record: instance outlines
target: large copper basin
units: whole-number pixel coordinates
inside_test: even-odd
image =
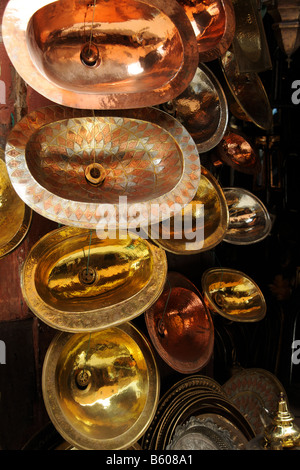
[[[93,112],[51,106],[36,110],[23,118],[14,128],[9,135],[6,147],[6,159],[9,175],[16,191],[26,204],[45,217],[65,225],[95,229],[122,225],[129,226],[146,225],[150,219],[157,222],[175,213],[190,202],[196,192],[200,177],[200,161],[195,143],[184,127],[175,119],[166,113],[155,108],[147,108],[125,111],[110,111],[108,117],[104,111],[96,116]],[[99,181],[90,178],[94,167],[102,176]]]
[[[214,338],[214,328],[210,313],[196,287],[186,278],[178,273],[170,272],[163,292],[156,302],[145,312],[145,319],[149,335],[157,351],[165,362],[176,371],[185,374],[194,373],[200,371],[209,361],[213,352]]]
[[[42,382],[44,402],[50,418],[60,434],[78,450],[115,450],[126,449],[135,444],[148,427],[156,411],[159,395],[160,383],[158,371],[152,351],[144,336],[129,322],[117,327],[109,328],[99,332],[81,334],[59,333],[51,343],[44,360]]]
[[[97,331],[113,325],[117,325],[136,317],[152,305],[161,293],[166,278],[167,266],[165,252],[135,235],[124,234],[114,239],[99,239],[96,232],[70,227],[63,227],[49,233],[34,245],[26,259],[21,274],[21,285],[25,300],[31,311],[45,323],[56,329],[72,332]]]
[[[94,2],[89,0],[32,0],[25,4],[23,0],[10,0],[5,11],[3,19],[3,40],[9,56],[14,66],[23,79],[41,94],[58,104],[84,109],[119,109],[150,106],[164,102],[182,92],[195,73],[198,61],[197,41],[192,27],[181,6],[174,0],[163,1],[158,0],[98,0]]]
[[[19,197],[12,186],[11,182],[8,175],[5,163],[0,157],[0,258],[4,257],[17,247],[22,242],[28,231],[30,226],[32,215],[32,211]]]
[[[152,240],[166,251],[179,255],[186,255],[198,253],[212,249],[224,239],[228,228],[229,218],[227,203],[222,189],[216,179],[207,169],[201,166],[201,177],[196,195],[191,202],[183,210],[179,217],[177,215],[168,220],[163,221],[158,224],[153,224],[148,229],[149,236]]]
[[[254,322],[262,320],[265,316],[266,312],[266,303],[263,295],[257,284],[247,275],[237,270],[225,268],[213,268],[205,271],[202,277],[202,287],[205,301],[208,307],[214,314],[218,314],[232,321],[245,322]]]

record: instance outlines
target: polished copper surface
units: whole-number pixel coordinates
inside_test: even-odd
[[[22,0],[10,0],[4,12],[2,33],[5,47],[10,59],[20,76],[39,93],[57,104],[83,109],[124,109],[157,105],[173,98],[184,90],[194,75],[198,62],[198,54],[197,41],[192,27],[181,6],[174,0],[112,0],[108,2],[104,0],[32,0],[26,3]]]
[[[228,107],[226,97],[222,87],[216,77],[208,67],[204,64],[199,64],[197,70],[193,79],[183,93],[172,100],[162,105],[163,109],[171,114],[182,123],[191,135],[195,142],[199,153],[206,153],[217,145],[223,137],[227,127],[228,121]]]
[[[159,395],[160,383],[158,369],[150,346],[144,336],[129,322],[117,327],[109,328],[99,332],[81,334],[59,333],[51,343],[44,360],[42,380],[43,397],[48,414],[55,427],[65,440],[79,450],[115,450],[126,449],[134,445],[147,429],[156,411]],[[78,376],[84,373],[89,379],[83,384],[78,383]]]
[[[8,137],[6,147],[6,160],[8,171],[12,184],[22,200],[35,211],[47,218],[65,225],[93,229],[124,225],[132,227],[147,224],[150,219],[154,223],[170,217],[191,201],[197,190],[201,172],[199,155],[194,141],[182,124],[164,111],[154,108],[145,108],[124,111],[94,112],[54,106],[40,108],[27,115],[15,125]],[[103,172],[102,184],[96,185],[86,179],[86,169],[96,165],[101,165]]]
[[[235,35],[232,42],[232,46],[236,57],[239,72],[244,73],[259,73],[268,70],[272,68],[272,61],[270,55],[269,48],[262,17],[260,0],[232,0],[236,19],[236,26]]]
[[[270,233],[272,228],[272,224],[269,212],[265,206],[259,198],[250,192],[242,188],[231,187],[233,188],[222,188],[227,202],[229,214],[229,222],[228,229],[224,237],[224,241],[232,244],[241,245],[246,245],[259,242],[265,239]]]
[[[182,217],[183,223],[178,223],[176,216],[158,224],[153,224],[148,229],[149,236],[152,240],[166,251],[179,255],[185,255],[198,253],[212,249],[223,240],[228,228],[229,218],[227,203],[221,187],[215,177],[203,165],[201,168],[201,177],[197,192],[192,201],[182,210]]]
[[[263,295],[257,284],[247,275],[237,270],[225,268],[211,268],[204,272],[202,279],[202,287],[205,302],[211,311],[233,321],[246,322],[254,322],[262,320],[265,316],[266,312],[266,303]]]
[[[230,166],[235,170],[243,173],[255,175],[259,173],[261,169],[261,165],[257,149],[255,147],[250,138],[235,130],[229,129],[224,136],[216,148],[216,153],[222,162]]]
[[[228,101],[229,107],[233,115],[239,119],[253,123],[258,127],[265,130],[271,129],[273,122],[272,110],[269,99],[263,84],[258,74],[254,72],[244,73],[239,72],[235,54],[231,48],[224,54],[220,60],[222,68],[230,93]],[[230,96],[232,99],[230,103]]]
[[[197,39],[199,54],[199,62],[206,62],[214,60],[221,56],[227,50],[231,44],[235,34],[235,30],[236,26],[234,9],[232,4],[232,0],[207,0],[203,1],[195,0],[178,0],[178,3],[183,6],[184,10],[192,25]]]
[[[11,182],[9,178],[5,162],[1,158],[2,151],[0,154],[0,258],[4,257],[17,247],[22,242],[30,227],[32,216],[32,211],[19,197],[12,186]]]
[[[47,234],[33,246],[24,263],[21,275],[21,285],[24,298],[31,311],[45,323],[59,330],[73,332],[97,331],[135,318],[152,305],[162,292],[167,274],[167,263],[164,251],[133,234],[118,234],[115,239],[100,239],[95,231],[69,227],[62,227]]]
[[[170,272],[163,292],[156,302],[144,314],[149,335],[156,349],[165,362],[171,367],[181,373],[186,374],[195,373],[201,370],[209,361],[213,352],[214,338],[214,328],[210,314],[203,301],[201,295],[193,284],[186,278],[178,273],[174,273]]]

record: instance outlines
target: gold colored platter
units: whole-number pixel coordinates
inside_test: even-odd
[[[202,276],[202,287],[204,299],[212,313],[218,314],[232,321],[243,322],[256,322],[262,320],[266,314],[266,302],[262,292],[257,284],[246,274],[234,269],[224,268],[212,268],[205,271]]]
[[[114,229],[121,226],[125,228],[146,225],[150,220],[154,223],[167,218],[178,212],[192,200],[197,190],[201,172],[199,155],[193,139],[179,121],[166,113],[155,108],[146,108],[124,111],[110,111],[108,116],[106,111],[76,110],[55,105],[38,109],[30,113],[14,126],[8,137],[6,147],[6,162],[9,176],[13,186],[23,201],[36,212],[49,219],[64,225],[100,230],[108,228]]]
[[[100,239],[95,232],[71,227],[62,227],[47,234],[33,246],[25,261],[21,274],[21,285],[24,298],[31,311],[46,324],[56,329],[74,333],[99,330],[120,324],[138,316],[148,308],[160,295],[165,283],[167,272],[166,256],[164,251],[133,234],[120,235],[114,239]]]
[[[201,165],[201,176],[196,195],[190,203],[184,208],[180,217],[175,216],[158,224],[152,224],[148,229],[148,236],[159,246],[169,252],[179,255],[186,255],[198,253],[212,249],[224,239],[228,228],[229,218],[227,203],[221,187],[215,177],[205,168]]]
[[[98,332],[80,334],[60,333],[54,338],[47,351],[43,365],[42,384],[43,396],[47,412],[56,429],[68,443],[80,450],[116,450],[127,449],[135,444],[148,428],[157,408],[160,386],[159,372],[150,346],[144,336],[130,322]]]
[[[183,91],[194,75],[198,62],[198,50],[196,38],[192,27],[181,6],[174,0],[113,0],[107,1],[57,0],[32,0],[26,4],[23,0],[10,0],[7,4],[3,17],[2,31],[4,46],[13,65],[23,80],[39,93],[55,103],[65,106],[81,109],[125,109],[152,106],[167,101]]]
[[[12,186],[8,174],[5,163],[1,158],[1,153],[0,156],[0,259],[13,251],[25,238],[30,228],[32,217],[32,211],[19,197]]]

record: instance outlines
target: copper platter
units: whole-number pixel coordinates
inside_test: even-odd
[[[177,216],[175,216],[158,224],[153,224],[148,229],[148,235],[156,244],[168,252],[178,255],[189,255],[206,251],[212,249],[224,239],[228,228],[229,216],[226,200],[221,187],[215,177],[205,167],[201,166],[201,176],[197,192],[193,200],[182,210],[182,220],[178,221]]]
[[[242,188],[222,188],[227,202],[229,213],[229,223],[228,228],[223,241],[233,244],[240,245],[247,245],[259,242],[263,240],[270,234],[272,227],[272,222],[268,210],[259,198],[250,192]]]
[[[72,109],[53,105],[38,109],[30,113],[14,126],[8,137],[6,147],[6,162],[9,176],[15,190],[23,201],[36,212],[47,218],[64,225],[93,229],[101,229],[120,227],[123,223],[125,229],[147,224],[150,219],[154,223],[169,217],[180,210],[193,199],[198,187],[201,172],[199,155],[193,139],[182,125],[170,115],[155,108],[147,108],[124,111],[96,112]],[[96,164],[100,165],[104,173],[104,178],[98,186],[91,179],[91,173],[86,174],[86,170]]]
[[[187,16],[192,24],[198,45],[199,57],[199,62],[206,62],[214,60],[221,56],[229,47],[233,40],[235,33],[236,25],[234,7],[233,9],[232,0],[208,0],[204,1],[192,0],[178,0],[178,2],[184,9]]]
[[[254,72],[244,73],[239,72],[235,56],[231,48],[220,59],[221,66],[230,92],[227,96],[230,110],[235,117],[244,121],[251,122],[263,130],[270,130],[273,124],[273,119],[272,110],[269,99],[263,84],[258,74]],[[232,99],[230,102],[230,95]]]
[[[100,239],[95,232],[71,227],[62,227],[47,234],[33,246],[26,259],[21,272],[21,285],[24,298],[31,311],[46,324],[58,330],[75,333],[90,331],[98,331],[131,320],[139,315],[152,305],[162,292],[167,274],[167,263],[164,251],[133,234],[126,234],[113,239]]]
[[[27,234],[31,224],[32,216],[32,210],[19,198],[11,184],[5,164],[0,155],[0,259],[13,251],[24,239]]]
[[[282,392],[286,395],[285,389],[276,376],[267,370],[256,368],[244,369],[236,371],[230,379],[223,385],[223,389],[242,414],[246,416],[257,436],[264,433],[264,429],[269,420],[274,416],[277,410],[280,393]]]
[[[182,123],[191,135],[195,142],[199,153],[203,153],[207,152],[216,146],[223,137],[227,127],[228,121],[228,107],[226,97],[222,87],[216,77],[209,68],[204,64],[199,64],[196,72],[192,80],[183,92],[172,100],[162,105],[163,109],[171,114]]]
[[[152,306],[144,312],[144,316],[149,335],[155,348],[164,361],[172,368],[181,373],[186,374],[196,373],[202,369],[209,361],[213,352],[214,340],[214,327],[210,314],[203,301],[201,295],[193,284],[186,278],[179,273],[169,272],[167,278],[164,290],[160,296]]]
[[[152,350],[144,336],[129,322],[122,325],[100,331],[102,332],[80,334],[60,333],[54,338],[47,351],[44,362],[42,377],[42,387],[45,406],[51,420],[58,431],[65,440],[79,450],[116,450],[127,449],[136,443],[149,426],[157,408],[160,386],[159,374]]]
[[[224,268],[212,268],[205,271],[202,276],[202,287],[204,299],[212,313],[218,314],[232,321],[243,322],[256,322],[262,320],[266,314],[266,302],[262,292],[257,284],[246,274],[234,269]]]
[[[22,0],[10,0],[4,12],[2,31],[4,44],[11,62],[25,82],[39,93],[55,103],[74,108],[87,109],[125,109],[152,106],[166,101],[181,93],[192,79],[198,63],[198,50],[196,38],[192,27],[182,7],[174,0],[112,0],[108,2],[104,0],[32,0],[26,3]]]

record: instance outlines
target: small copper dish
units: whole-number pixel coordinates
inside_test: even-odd
[[[263,130],[270,130],[273,124],[273,117],[272,110],[269,99],[264,86],[258,74],[254,72],[244,73],[239,72],[234,52],[230,49],[222,56],[220,60],[222,68],[230,93],[227,97],[230,110],[235,117],[241,120],[251,122]]]
[[[25,4],[23,0],[10,0],[4,12],[2,30],[4,44],[11,62],[25,82],[39,93],[55,103],[74,108],[87,109],[124,109],[153,106],[173,98],[184,90],[194,75],[198,62],[198,50],[196,38],[192,27],[181,6],[174,0],[111,0],[107,1],[75,0],[32,0]]]
[[[261,168],[258,152],[254,145],[249,138],[242,133],[235,130],[229,129],[225,134],[221,141],[217,146],[215,150],[217,155],[222,162],[228,165],[237,171],[248,174],[256,175],[260,172]]]
[[[33,246],[26,259],[21,274],[21,285],[24,298],[31,311],[46,324],[58,330],[75,333],[90,331],[97,331],[129,321],[138,316],[152,305],[162,292],[166,280],[167,268],[166,256],[164,251],[133,234],[119,234],[113,239],[100,239],[96,232],[72,227],[62,227],[47,234]]]
[[[171,114],[182,123],[191,135],[195,142],[199,153],[203,153],[207,152],[216,146],[222,138],[227,128],[228,120],[228,107],[225,94],[219,82],[215,76],[207,66],[203,64],[199,64],[195,76],[183,93],[178,96],[171,101],[163,105],[163,109]]]
[[[202,286],[204,299],[211,312],[218,314],[232,321],[245,322],[256,322],[262,320],[266,314],[266,303],[263,295],[257,284],[247,275],[237,270],[225,268],[213,268],[205,271],[202,277]]]
[[[271,219],[267,209],[260,199],[250,192],[242,188],[222,188],[227,202],[229,214],[229,222],[228,229],[224,237],[224,241],[232,244],[241,245],[247,245],[259,242],[265,239],[270,234],[272,227]]]
[[[192,200],[197,190],[201,172],[199,155],[194,141],[185,128],[174,118],[165,112],[155,108],[146,108],[124,111],[94,112],[54,106],[50,106],[38,109],[30,113],[14,126],[8,137],[6,147],[6,162],[10,179],[16,191],[26,204],[39,214],[63,225],[92,229],[104,229],[124,226],[124,229],[147,224],[150,219],[153,223],[168,218],[179,211]],[[99,172],[100,180],[89,178],[91,167]]]
[[[164,291],[158,299],[145,313],[145,319],[149,335],[156,349],[164,361],[171,367],[180,373],[187,374],[198,372],[209,362],[213,351],[214,339],[214,329],[210,314],[203,301],[200,294],[194,285],[187,279],[178,273],[169,273],[167,279]]]
[[[201,177],[197,192],[191,203],[184,208],[180,217],[175,216],[158,224],[153,224],[148,229],[148,233],[153,242],[165,250],[178,255],[186,255],[198,253],[212,249],[217,245],[222,242],[228,229],[229,215],[226,200],[221,187],[215,178],[207,169],[201,166]]]
[[[236,25],[234,8],[231,0],[208,0],[204,2],[196,0],[178,0],[178,3],[182,5],[193,27],[197,39],[199,55],[199,62],[206,62],[214,60],[221,56],[230,46],[234,38]]]
[[[156,411],[159,397],[160,385],[159,374],[152,350],[146,338],[129,322],[117,327],[109,328],[99,332],[81,334],[59,333],[53,340],[46,354],[43,367],[42,386],[44,400],[47,412],[54,426],[64,439],[78,450],[124,450],[134,445],[148,428]]]
[[[19,197],[15,191],[10,181],[5,163],[0,157],[0,259],[13,251],[23,241],[29,230],[32,218],[32,211]]]

